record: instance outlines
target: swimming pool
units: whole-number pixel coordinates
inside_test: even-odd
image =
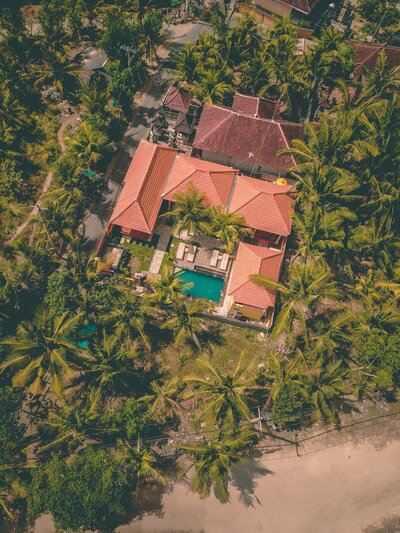
[[[186,294],[214,301],[219,302],[224,280],[222,279],[197,272],[183,269],[179,274],[179,276],[185,283],[189,282],[193,284],[192,286],[182,291]]]

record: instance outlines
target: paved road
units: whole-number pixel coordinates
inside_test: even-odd
[[[202,22],[177,25],[170,28],[170,37],[167,50],[161,50],[160,54],[163,58],[160,71],[150,78],[146,83],[141,92],[135,96],[136,111],[132,123],[126,132],[120,149],[111,168],[107,185],[99,202],[91,206],[89,215],[84,220],[86,245],[88,250],[95,250],[104,232],[120,191],[122,182],[127,169],[140,140],[147,137],[150,123],[161,103],[168,86],[168,75],[165,69],[165,65],[170,50],[178,48],[189,42],[197,40],[198,36],[208,29],[208,25]]]

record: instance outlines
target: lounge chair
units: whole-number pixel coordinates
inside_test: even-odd
[[[219,258],[219,250],[215,249],[213,249],[212,255],[210,261],[210,266],[213,267],[217,267],[217,265]]]
[[[224,253],[221,260],[219,268],[224,271],[226,271],[230,260],[230,255],[225,253]]]
[[[193,245],[186,258],[188,262],[194,262],[195,255],[197,251],[197,246]]]
[[[181,242],[180,242],[177,249],[176,255],[176,259],[179,260],[183,260],[183,259],[185,252],[185,247],[186,249],[185,243]]]

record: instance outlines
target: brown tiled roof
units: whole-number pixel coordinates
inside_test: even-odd
[[[301,13],[309,14],[319,2],[321,0],[280,0],[281,2],[290,6],[297,10],[303,12]]]
[[[232,275],[228,292],[234,299],[238,303],[261,309],[275,306],[276,292],[272,290],[267,290],[257,285],[250,280],[250,276],[256,274],[260,274],[277,282],[278,281],[283,259],[283,252],[253,245],[241,242],[239,245],[236,258],[233,267]]]
[[[122,190],[110,220],[111,224],[130,228],[148,234],[152,233],[155,225],[162,200],[160,194],[170,167],[175,156],[176,150],[158,145],[142,140],[137,149],[125,176]]]
[[[249,96],[236,93],[233,100],[232,109],[237,112],[263,118],[269,118],[280,119],[280,103],[270,100],[258,97]]]
[[[181,112],[185,112],[188,110],[191,100],[191,98],[189,94],[186,90],[172,85],[169,88],[162,105],[171,109]]]
[[[390,69],[400,65],[400,48],[398,47],[388,46],[380,44],[360,42],[356,41],[350,41],[351,44],[354,50],[354,61],[356,73],[360,72],[363,67],[371,71],[375,66],[379,52],[384,51],[386,55],[388,68]]]
[[[291,233],[292,224],[293,200],[288,194],[290,187],[277,185],[277,184],[245,176],[238,176],[229,206],[229,211],[243,216],[245,220],[246,226],[278,235],[287,236]]]
[[[203,109],[193,144],[193,147],[239,160],[257,163],[285,172],[296,163],[291,155],[278,156],[277,152],[282,149],[288,148],[291,140],[304,137],[304,125],[281,120],[275,120],[259,118],[239,113],[232,110],[218,106],[206,104]]]
[[[187,191],[191,185],[205,196],[205,200],[208,204],[221,206],[226,205],[234,178],[237,172],[236,170],[226,166],[195,158],[186,156],[182,154],[178,154],[175,159],[165,185],[162,195],[163,198],[173,201],[176,194]]]

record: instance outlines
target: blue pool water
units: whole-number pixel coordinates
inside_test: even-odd
[[[182,291],[185,293],[200,298],[211,300],[216,302],[220,301],[220,297],[224,281],[225,280],[194,271],[183,270],[179,273],[179,277],[185,282],[189,282],[194,285]]]

